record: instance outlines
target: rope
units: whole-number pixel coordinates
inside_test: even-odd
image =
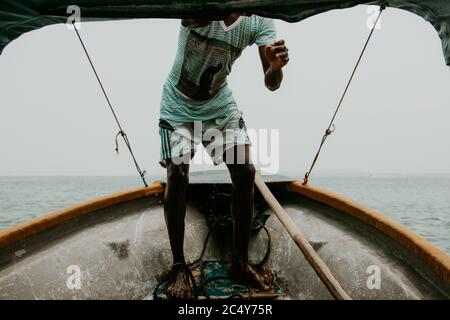
[[[303,185],[308,185],[309,177],[317,161],[323,146],[328,138],[335,130],[334,121],[339,111],[356,72],[374,32],[381,15],[386,7],[383,3],[380,7],[379,13],[366,41],[364,46],[359,57],[347,84],[332,118],[323,136],[317,152],[313,160],[309,170],[305,173]]]
[[[207,300],[211,300],[211,298],[207,293],[205,289],[206,286],[211,283],[215,281],[222,280],[228,280],[231,278],[224,276],[218,276],[209,279],[205,281],[203,281],[201,286],[203,291],[203,293]],[[252,289],[249,285],[244,285],[246,289],[246,291],[242,290],[240,292],[232,294],[229,296],[222,299],[231,299],[236,297],[241,299],[245,299],[243,293],[247,292],[248,294],[248,299],[251,299],[253,290]]]
[[[185,277],[185,280],[192,282],[191,294],[193,291],[193,296],[197,301],[198,297],[198,294],[199,290],[196,284],[195,279],[189,266],[183,263],[177,263],[173,264],[173,267],[181,267],[186,273],[188,277],[187,280]],[[153,292],[153,300],[157,300],[157,292],[160,287],[170,279],[167,279],[167,280],[159,282],[155,288]],[[168,278],[174,276],[173,271],[174,273],[173,268],[169,274],[168,273]]]
[[[198,296],[198,292],[203,292],[206,299],[210,299],[205,289],[206,285],[213,281],[231,279],[228,277],[220,276],[212,278],[202,282],[197,288],[196,284],[194,278],[193,279],[191,268],[195,268],[198,263],[202,261],[204,255],[211,235],[213,231],[216,227],[222,225],[220,224],[223,219],[219,219],[212,225],[208,232],[206,237],[199,257],[192,262],[184,265],[193,284],[193,288],[191,288],[191,292],[194,291],[195,297],[197,300]],[[262,229],[266,232],[267,236],[267,248],[264,256],[260,262],[252,265],[253,267],[260,268],[264,265],[268,258],[270,254],[271,250],[271,238],[270,233],[266,226],[258,222],[257,224],[258,230]],[[153,291],[153,298],[154,300],[158,299],[157,295],[160,287],[168,281],[171,275],[169,272],[168,277],[158,283]],[[244,298],[241,293],[237,293],[225,298],[230,299],[234,297],[239,297]],[[252,289],[247,285],[245,286],[249,293],[250,299],[252,295]]]
[[[117,124],[119,131],[116,136],[116,152],[119,153],[118,142],[117,140],[119,135],[122,137],[131,155],[134,162],[136,168],[145,186],[145,187],[149,187],[145,179],[146,172],[141,169],[132,150],[131,145],[127,136],[123,129],[117,116],[107,93],[100,78],[87,49],[82,39],[74,21],[73,24],[74,30],[76,34],[85,53],[91,67],[95,75],[99,85],[102,91],[104,96]]]

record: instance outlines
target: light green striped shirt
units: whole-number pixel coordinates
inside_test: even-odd
[[[181,27],[179,37],[179,44],[175,62],[163,88],[160,110],[160,119],[166,120],[171,124],[183,123],[197,121],[205,121],[229,114],[238,109],[226,79],[231,71],[233,64],[247,46],[254,44],[260,46],[270,44],[276,41],[276,31],[274,21],[268,18],[253,15],[248,17],[243,15],[230,26],[226,26],[223,21],[214,21],[205,27],[191,28]],[[214,96],[210,95],[212,88],[221,88]]]

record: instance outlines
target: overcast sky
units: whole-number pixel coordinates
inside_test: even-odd
[[[317,166],[317,171],[357,171],[373,173],[429,173],[450,172],[450,72],[444,61],[440,40],[431,25],[414,14],[389,8],[382,16],[381,30],[377,30],[336,121],[336,132],[329,138]],[[114,150],[115,124],[74,33],[62,25],[54,25],[24,35],[9,45],[0,57],[0,175],[134,175],[135,171],[130,158],[123,145],[119,157]],[[295,24],[276,21],[280,39],[284,37],[290,49],[291,60],[285,71],[285,78],[281,89],[274,93],[265,89],[257,48],[249,47],[235,64],[229,82],[249,128],[280,129],[280,171],[304,172],[311,161],[369,31],[365,23],[369,16],[364,5],[351,9],[328,12]],[[83,23],[81,32],[142,166],[152,174],[163,174],[158,165],[159,151],[158,117],[162,85],[171,67],[176,52],[179,20],[139,20],[134,21]]]

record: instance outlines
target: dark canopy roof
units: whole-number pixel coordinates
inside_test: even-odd
[[[447,64],[450,65],[450,0],[394,0],[390,1],[338,0],[217,0],[186,0],[182,1],[176,0],[0,0],[0,52],[9,43],[24,33],[47,25],[66,22],[68,16],[66,12],[69,5],[76,5],[81,7],[82,21],[141,18],[163,18],[218,17],[233,10],[242,9],[259,15],[282,19],[291,22],[296,22],[319,13],[338,8],[346,8],[360,4],[379,4],[384,3],[389,6],[403,9],[415,13],[431,23],[437,31],[442,41],[443,49]]]

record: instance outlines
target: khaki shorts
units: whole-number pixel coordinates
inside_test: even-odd
[[[246,125],[242,117],[242,112],[235,110],[232,114],[202,122],[186,123],[178,124],[174,127],[164,120],[160,120],[159,127],[160,127],[161,149],[160,164],[166,168],[166,160],[171,159],[175,164],[188,163],[195,153],[199,144],[202,143],[215,165],[222,163],[225,151],[233,147],[240,145],[250,145],[251,143],[247,133]]]

